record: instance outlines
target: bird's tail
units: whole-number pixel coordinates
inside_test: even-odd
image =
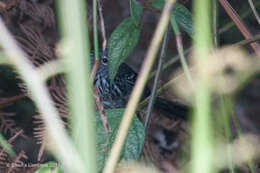
[[[157,110],[162,111],[165,113],[165,117],[166,116],[170,119],[181,119],[187,121],[189,119],[188,116],[190,109],[189,107],[185,105],[180,103],[174,102],[161,98],[157,97],[159,98],[156,98],[154,105]]]

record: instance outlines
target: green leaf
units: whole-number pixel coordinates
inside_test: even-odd
[[[163,9],[165,2],[165,0],[152,0],[152,5],[153,7],[158,9],[161,10]],[[176,4],[176,3],[175,2],[175,4]]]
[[[191,36],[192,38],[193,32],[192,15],[190,11],[185,7],[182,5],[178,3],[175,3],[173,10],[173,15],[174,15],[177,22],[185,32],[189,34],[190,38]]]
[[[142,6],[138,1],[134,0],[130,0],[130,10],[132,19],[137,27],[140,23],[141,18],[143,10],[143,7]]]
[[[57,162],[49,161],[51,162],[48,162],[44,164],[36,171],[34,172],[37,173],[57,173],[61,172]]]
[[[116,74],[119,67],[130,54],[132,52],[139,40],[140,32],[141,30],[139,26],[136,26],[132,17],[129,17],[122,21],[119,25],[113,32],[109,40],[108,45],[109,68],[110,80],[112,81],[114,78]]]
[[[176,22],[175,17],[173,14],[170,19],[170,22],[175,34],[175,35],[179,35],[180,33],[180,31],[177,23]]]
[[[98,116],[98,112],[96,116],[97,118],[97,149],[98,153],[97,158],[98,168],[98,172],[100,172],[103,168],[109,153],[115,140],[116,135],[121,121],[122,116],[124,112],[124,109],[112,109],[110,110],[106,110],[106,114],[110,128],[109,138],[108,137],[107,139],[107,135],[105,131],[101,120],[99,114]],[[134,118],[131,126],[128,133],[125,144],[121,153],[121,159],[124,160],[137,160],[139,157],[141,153],[144,143],[145,132],[144,129],[143,125],[136,116]],[[108,142],[108,138],[110,143],[106,143]]]
[[[172,14],[173,15],[175,16],[176,21],[186,33],[188,33],[191,38],[193,34],[192,16],[191,12],[184,6],[178,3],[175,3],[174,6]],[[157,9],[162,10],[164,6],[165,0],[153,0],[152,2],[152,6]]]

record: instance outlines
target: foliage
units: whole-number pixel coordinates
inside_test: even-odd
[[[176,2],[174,5],[174,7],[172,13],[172,19],[175,16],[176,22],[181,26],[184,31],[188,33],[191,38],[193,34],[192,16],[191,12],[185,7],[182,5]],[[164,5],[165,0],[153,0],[152,3],[153,7],[158,8],[156,9],[162,10],[162,9]],[[173,19],[170,20],[175,20]]]
[[[36,171],[34,172],[37,173],[59,173],[61,172],[57,162],[49,161],[51,162],[48,162],[44,164]]]
[[[108,43],[108,48],[109,64],[109,71],[111,80],[113,80],[119,67],[130,54],[131,53],[138,42],[140,34],[141,29],[140,26],[136,26],[135,24],[135,20],[132,20],[134,19],[130,17],[121,22],[120,24],[114,31],[111,36]]]
[[[100,118],[99,113],[96,113],[97,121],[97,145],[98,157],[97,155],[98,170],[101,171],[104,166],[105,162],[107,158],[113,143],[114,143],[117,132],[121,121],[122,116],[124,112],[124,109],[115,109],[111,110],[106,110],[106,114],[110,128],[110,130],[109,134],[107,134],[103,126],[102,121]],[[138,160],[139,157],[141,153],[144,143],[144,138],[145,134],[143,125],[142,124],[136,116],[135,117],[131,126],[124,146],[121,155],[121,159],[124,160]]]

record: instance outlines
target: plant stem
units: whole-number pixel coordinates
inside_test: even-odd
[[[91,82],[93,83],[97,71],[99,66],[99,53],[98,38],[97,21],[97,0],[93,0],[93,27],[94,33],[93,31],[94,45],[94,55],[95,59],[92,70],[91,75]]]
[[[213,17],[212,27],[213,35],[214,47],[217,48],[219,43],[217,42],[219,42],[218,35],[218,1],[213,1],[212,4],[212,19]]]
[[[252,0],[248,0],[250,6],[252,10],[254,15],[255,15],[255,17],[259,25],[260,25],[260,19],[259,15],[256,10],[256,9]]]
[[[232,20],[233,20],[237,27],[245,38],[248,39],[252,38],[253,37],[251,33],[250,33],[248,29],[244,24],[241,18],[240,17],[232,7],[227,0],[219,0],[220,3]],[[260,45],[257,43],[255,42],[250,44],[253,50],[257,53],[260,49]]]
[[[260,40],[260,34],[256,35],[252,38],[240,41],[234,44],[240,46],[244,46],[250,43],[255,42],[259,40]]]
[[[210,173],[214,172],[213,163],[213,144],[210,113],[210,93],[208,84],[205,72],[200,68],[200,78],[197,82],[195,97],[195,109],[192,124],[192,165],[191,172],[196,173]],[[203,62],[207,60],[209,54],[212,47],[212,40],[210,23],[210,13],[211,1],[205,0],[195,0],[194,9],[194,17],[195,33],[193,45],[194,45],[194,56],[198,62],[199,67],[203,67]]]
[[[163,37],[165,31],[168,25],[171,11],[175,0],[168,0],[165,5],[164,9],[159,22],[156,29],[155,33],[146,55],[145,61],[143,65],[140,73],[136,82],[136,84],[132,92],[128,103],[121,122],[120,125],[116,138],[107,161],[104,169],[104,173],[113,173],[120,155],[120,152],[123,146],[130,126],[136,109],[144,88],[149,75],[149,73],[155,60],[156,55]]]
[[[171,59],[165,63],[164,64],[162,68],[162,72],[168,69],[170,66],[179,61],[180,57],[181,56],[177,55],[173,57]],[[156,72],[156,70],[152,72],[151,73],[149,76],[148,80],[152,80],[155,76]],[[186,55],[191,52],[192,47],[191,49],[191,47],[189,48],[184,51],[184,55]]]
[[[220,33],[218,34],[221,34],[227,31],[231,28],[235,26],[235,23],[232,21],[229,22],[225,24],[224,25],[224,26],[220,28],[218,32]],[[248,9],[240,15],[242,19],[244,19],[249,16],[252,12],[251,8]],[[256,2],[255,1],[255,6],[257,9],[260,5],[260,1]]]
[[[158,86],[158,82],[160,78],[162,67],[166,55],[168,40],[169,27],[168,27],[164,35],[163,43],[162,46],[160,56],[156,73],[155,79],[154,81],[152,90],[148,106],[146,116],[144,126],[146,131],[148,129],[149,121],[150,123],[150,118],[154,101],[156,97],[156,91]]]
[[[94,32],[93,33],[94,41],[94,45],[95,59],[96,61],[99,57],[98,42],[98,38],[97,23],[97,0],[93,0],[93,28]]]
[[[94,107],[92,98],[93,96],[92,85],[90,77],[90,68],[89,64],[91,64],[88,28],[86,22],[86,5],[85,1],[80,1],[62,0],[64,1],[59,1],[60,27],[62,35],[64,47],[66,51],[63,52],[64,58],[67,62],[66,67],[68,69],[67,78],[68,102],[69,100],[70,111],[72,115],[71,119],[72,123],[72,133],[76,147],[84,163],[84,172],[97,173],[96,158],[96,139],[94,115]]]
[[[43,81],[47,81],[49,78],[58,74],[65,73],[65,69],[66,70],[63,65],[64,65],[62,61],[60,60],[53,60],[51,61],[46,63],[37,68],[37,70],[39,74]]]
[[[194,89],[194,86],[192,78],[187,64],[186,61],[184,54],[183,49],[182,39],[180,30],[177,23],[175,19],[175,17],[173,14],[171,17],[171,24],[175,34],[176,38],[176,42],[178,53],[179,54],[182,66],[183,69],[189,83],[192,89]]]

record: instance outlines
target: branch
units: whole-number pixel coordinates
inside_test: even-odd
[[[231,18],[234,22],[240,31],[246,39],[249,39],[253,37],[252,35],[244,24],[240,17],[232,7],[227,0],[219,0],[220,3]],[[260,45],[257,43],[252,43],[250,44],[253,49],[255,52],[256,54],[260,49]]]
[[[249,3],[254,15],[255,15],[257,21],[260,26],[260,18],[253,3],[252,0],[248,0]]]

